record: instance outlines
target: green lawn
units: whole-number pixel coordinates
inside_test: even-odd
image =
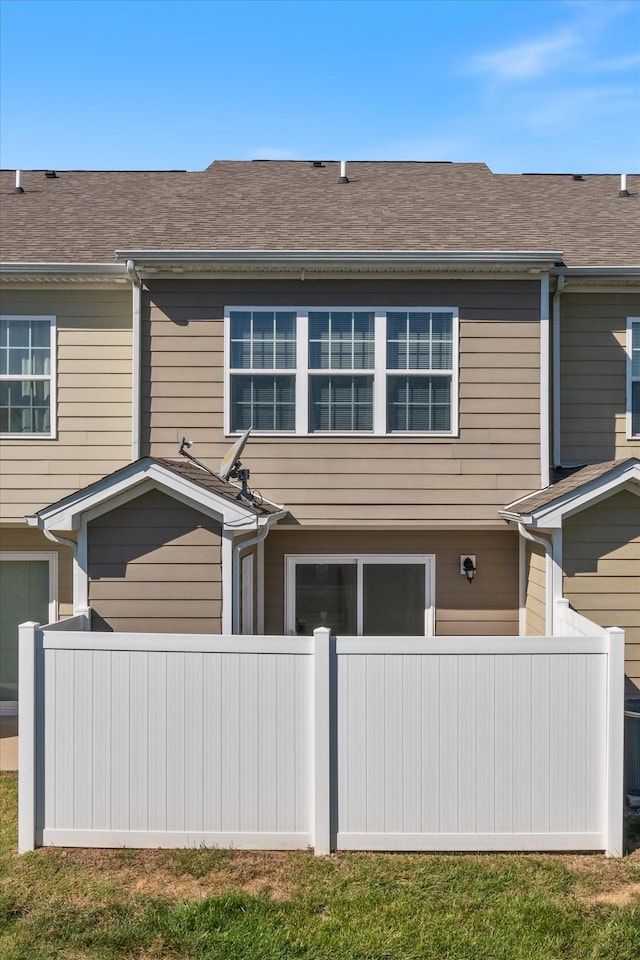
[[[20,858],[16,856],[16,775],[0,775],[0,956],[5,960],[110,960],[114,958],[227,958],[233,960],[274,960],[278,958],[349,960],[606,960],[640,959],[640,854],[616,862],[597,855],[449,855],[341,854],[319,859],[308,853],[249,853],[214,850],[152,851],[84,851],[47,848]]]

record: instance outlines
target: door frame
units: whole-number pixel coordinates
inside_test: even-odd
[[[285,635],[295,635],[295,570],[297,565],[304,563],[312,564],[353,563],[357,565],[357,623],[362,624],[362,613],[363,597],[361,589],[361,568],[367,563],[405,564],[412,563],[423,563],[425,568],[425,595],[424,636],[430,637],[435,635],[435,554],[344,554],[333,553],[329,554],[285,554],[284,629]]]
[[[49,574],[48,623],[56,622],[58,615],[58,554],[54,551],[42,551],[2,550],[0,554],[0,563],[4,561],[22,561],[26,562],[33,561],[47,561],[49,565]],[[16,716],[18,712],[18,701],[0,701],[0,715]]]

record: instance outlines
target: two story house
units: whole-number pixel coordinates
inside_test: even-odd
[[[563,603],[598,625],[626,629],[628,683],[640,682],[640,178],[608,175],[495,175],[484,164],[254,161],[214,163],[202,172],[26,171],[16,193],[12,173],[3,173],[2,326],[0,381],[3,624],[0,639],[1,698],[9,710],[15,698],[15,623],[90,611],[91,630],[305,635],[322,625],[339,635],[561,635]]]

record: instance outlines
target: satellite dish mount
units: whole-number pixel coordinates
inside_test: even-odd
[[[242,485],[242,489],[236,499],[249,503],[254,503],[254,497],[249,489],[248,484],[250,473],[249,469],[243,468],[240,460],[240,456],[243,451],[251,431],[249,427],[238,439],[223,458],[221,462],[217,476],[225,482],[229,479],[239,479]]]

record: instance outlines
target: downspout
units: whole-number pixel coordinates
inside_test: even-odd
[[[236,634],[239,628],[240,616],[240,555],[241,551],[252,547],[264,541],[275,518],[273,517],[267,522],[256,536],[248,540],[241,542],[233,547],[232,562],[233,608],[232,615],[232,633]]]
[[[553,612],[554,604],[552,570],[553,549],[551,542],[528,531],[522,522],[518,521],[517,525],[520,535],[525,538],[542,546],[545,551],[545,630],[546,636],[552,636],[553,630]]]
[[[74,615],[84,615],[84,629],[89,630],[89,608],[85,605],[79,605],[78,600],[78,579],[81,573],[78,562],[78,542],[61,537],[44,528],[41,528],[46,538],[50,541],[56,544],[68,547],[72,550],[74,575],[73,582],[73,603]]]
[[[557,277],[557,283],[552,302],[552,322],[553,328],[552,339],[553,365],[552,378],[553,400],[553,420],[552,424],[553,434],[553,465],[557,467],[561,466],[561,425],[560,384],[560,299],[565,287],[565,276],[561,274]]]
[[[131,460],[136,462],[140,457],[140,390],[141,368],[141,301],[142,281],[135,268],[135,260],[129,259],[126,264],[127,274],[132,283],[132,394],[131,407],[132,425]]]

